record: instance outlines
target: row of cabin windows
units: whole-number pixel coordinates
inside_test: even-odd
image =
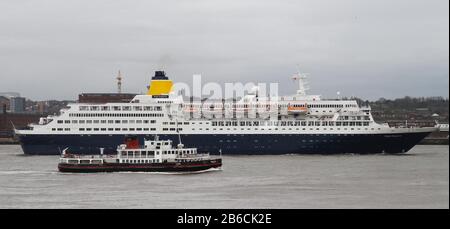
[[[235,130],[233,131],[240,130],[252,130],[252,128],[243,128],[237,129],[239,128],[232,128],[234,129],[227,128],[226,130]],[[257,128],[253,128],[253,130],[262,130],[260,131],[272,130],[271,128],[260,128],[262,129]],[[300,128],[294,128],[296,129],[290,128],[280,128],[280,130],[300,130]],[[327,130],[327,128],[319,129],[321,128],[309,128],[309,130]],[[199,131],[206,130],[206,131],[211,130],[208,128],[200,128],[198,129]],[[219,130],[221,131],[225,129],[222,128],[218,128],[220,129],[215,128],[212,128],[213,131]],[[301,130],[307,130],[307,128],[301,128]],[[336,128],[337,131],[341,130],[341,128]],[[274,128],[273,130],[279,130],[279,128]],[[329,128],[329,130],[334,130],[334,128]],[[343,130],[348,130],[348,128],[343,128]],[[369,130],[369,128],[364,128],[364,130]],[[194,131],[197,129],[193,128],[191,129]],[[354,128],[350,128],[350,130],[355,130]],[[375,130],[375,128],[370,128],[371,130]],[[357,130],[361,130],[361,128],[357,128]],[[381,128],[376,128],[379,130],[381,130]]]
[[[369,116],[340,116],[339,115],[338,120],[370,120]]]
[[[156,128],[79,128],[79,131],[131,131],[156,131]],[[52,128],[52,131],[69,131],[72,129],[68,128]],[[163,131],[176,131],[176,129],[174,128],[163,128]],[[198,130],[202,131],[203,130],[209,131],[211,129],[207,128],[199,128]],[[225,130],[222,128],[214,128],[211,130]],[[250,128],[242,128],[239,130],[253,130]],[[254,128],[254,130],[265,130],[267,129],[262,129]],[[178,127],[178,131],[182,131],[183,129]],[[279,128],[274,128],[274,130],[279,130]],[[286,130],[286,128],[281,128],[281,130]],[[293,130],[292,128],[288,128],[287,130]],[[300,128],[295,128],[295,130],[300,130]],[[309,128],[309,130],[314,130],[314,128]],[[191,129],[194,131],[197,129],[193,128]],[[237,128],[233,128],[233,130],[238,130]],[[301,130],[306,130],[306,128],[302,128]],[[320,128],[316,128],[316,130],[320,130]],[[229,128],[225,129],[228,130],[232,130]],[[332,128],[328,129],[331,130],[335,130]],[[342,130],[339,128],[335,129],[338,130]],[[354,128],[349,129],[354,131]],[[323,130],[328,130],[325,128],[323,128]],[[362,130],[359,128],[357,128],[357,130]],[[348,128],[344,128],[345,131]],[[369,128],[365,128],[366,131]],[[372,131],[375,128],[371,128]],[[380,130],[380,128],[377,129]]]
[[[116,113],[75,113],[71,113],[70,112],[69,117],[163,117],[164,115],[165,114],[147,113],[122,113],[124,114]]]
[[[307,107],[310,108],[342,108],[345,106],[342,104],[308,104]],[[349,104],[346,104],[346,106],[347,108]]]
[[[77,130],[82,131],[156,131],[156,128],[80,128]],[[72,129],[68,128],[52,128],[52,131],[69,131]]]
[[[79,109],[81,111],[133,111],[162,111],[162,107],[160,106],[80,106]]]
[[[211,104],[186,104],[181,107],[183,108],[196,108],[204,110],[209,109],[221,109],[226,108],[224,109],[235,108],[263,108],[276,107],[276,105],[258,104],[225,104],[225,106],[224,106],[221,104],[215,104],[217,105]]]
[[[52,128],[52,131],[69,131],[72,129],[68,128]]]
[[[229,107],[238,108],[259,108],[278,107],[283,108],[281,107],[287,108],[288,106],[297,107],[319,108],[344,108],[344,104],[283,104],[279,105],[261,104],[227,104],[226,103],[225,108],[231,108]],[[198,108],[202,107],[204,109],[208,109],[221,108],[225,107],[221,104],[212,105],[206,104],[202,105],[198,104],[186,104],[182,106],[184,107],[182,108]],[[345,104],[345,107],[357,107],[357,105],[353,104]]]
[[[176,122],[178,123],[174,122],[164,122],[161,124],[166,125],[189,125],[189,122]],[[202,124],[202,122],[198,123],[192,122],[192,124]],[[204,124],[208,124],[207,122]]]
[[[164,128],[161,130],[166,131],[176,131],[176,129],[174,128]],[[182,131],[183,129],[182,128],[178,128],[178,131]]]
[[[121,154],[121,156],[126,157],[134,157],[149,156],[153,156],[155,155],[155,151],[122,151]],[[159,155],[159,151],[156,151],[156,155]]]
[[[152,123],[152,124],[156,123],[156,120],[58,120],[57,123],[60,124],[71,124],[69,123],[75,124],[80,123],[78,124],[83,124],[85,123],[90,124],[94,123],[95,124],[107,124],[105,123],[111,124],[115,123],[116,124],[124,123],[128,124],[128,123],[132,124],[137,123],[135,124],[140,124],[144,123],[145,124]]]
[[[155,159],[139,160],[130,160],[126,159],[121,161],[124,163],[142,163],[140,164],[145,163],[157,163],[161,161],[159,159]]]
[[[169,154],[174,155],[179,153],[188,154],[192,154],[194,153],[190,150],[183,150],[179,152],[174,150],[171,150],[167,151],[162,151],[162,154],[165,155]]]
[[[362,121],[328,121],[268,121],[264,122],[256,121],[213,121],[211,126],[335,126],[333,125],[340,126],[368,126],[370,122],[366,121],[360,122]]]
[[[158,155],[161,153],[158,151],[141,151],[137,152],[133,151],[122,151],[121,156],[128,157],[134,157],[139,158],[145,156],[154,156],[156,152],[156,155]],[[180,151],[172,150],[166,150],[162,151],[163,156],[164,155],[168,155],[168,154],[172,155],[179,154],[194,154],[194,150],[190,150],[186,149],[184,150],[178,150]]]

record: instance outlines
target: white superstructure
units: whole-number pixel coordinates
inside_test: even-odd
[[[434,130],[436,128],[398,128],[390,127],[386,124],[378,124],[373,120],[370,107],[360,107],[355,100],[323,100],[317,95],[306,95],[305,75],[293,77],[300,82],[296,95],[273,97],[261,97],[256,90],[235,102],[225,101],[185,102],[181,96],[170,93],[166,93],[138,95],[129,103],[84,104],[80,103],[69,104],[67,109],[62,109],[60,116],[49,116],[40,120],[39,124],[30,125],[29,129],[15,131],[19,135],[64,135],[87,136],[138,135],[147,136],[156,134],[161,135],[175,135],[179,133],[186,136],[193,135],[218,135],[222,136],[239,135],[326,135],[369,134],[387,134],[425,132]],[[167,78],[153,79],[152,83],[164,83]]]

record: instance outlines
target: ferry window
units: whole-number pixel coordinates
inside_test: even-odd
[[[79,120],[72,120],[72,123],[76,124],[78,121]]]
[[[316,121],[315,124],[315,126],[320,126],[320,121]]]
[[[115,131],[120,131],[120,128],[115,128]]]
[[[99,131],[99,128],[94,128],[94,131]]]
[[[86,123],[91,124],[92,122],[92,120],[87,120]]]
[[[56,122],[62,124],[63,122],[63,120],[59,120]]]
[[[137,125],[138,124],[142,123],[142,120],[136,120]]]
[[[128,120],[122,120],[122,123],[128,123]]]
[[[116,125],[117,124],[120,124],[120,120],[115,120]]]
[[[108,128],[108,131],[113,131],[115,129],[111,128]]]
[[[108,120],[109,125],[110,124],[114,123],[114,121],[112,120]]]
[[[106,120],[101,120],[101,123],[104,124],[106,123]]]
[[[314,122],[310,121],[308,122],[308,126],[313,126]]]
[[[131,107],[129,106],[123,106],[122,109],[124,111],[130,111],[131,109]]]
[[[79,131],[84,131],[86,129],[82,128],[79,128]]]
[[[163,128],[163,131],[167,131],[169,129],[167,128]]]
[[[97,124],[99,123],[99,120],[94,120],[94,123]]]
[[[129,120],[129,123],[135,123],[135,120]]]
[[[122,128],[122,131],[127,131],[129,129],[125,128]]]
[[[134,131],[136,129],[134,128],[129,128],[130,131]]]
[[[150,128],[151,131],[156,131],[156,128]]]
[[[189,122],[184,122],[184,125],[189,125]],[[154,121],[156,120],[151,120]],[[153,121],[152,123],[154,123]]]
[[[140,106],[134,106],[134,110],[137,111],[142,111],[142,107]]]
[[[86,128],[86,131],[91,131],[93,129],[89,128]]]
[[[108,106],[102,106],[101,109],[103,111],[107,111],[111,108]]]

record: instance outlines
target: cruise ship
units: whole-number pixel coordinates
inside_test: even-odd
[[[436,128],[432,127],[392,127],[374,122],[369,106],[359,106],[356,100],[323,99],[318,95],[307,95],[306,74],[297,74],[293,79],[298,81],[298,89],[295,94],[288,96],[260,96],[257,87],[239,99],[214,101],[184,101],[183,96],[173,93],[173,83],[166,75],[164,71],[156,71],[152,78],[146,94],[136,95],[129,103],[109,103],[99,104],[79,103],[69,104],[67,108],[61,110],[59,115],[42,117],[38,123],[30,125],[26,128],[14,131],[19,140],[24,153],[31,155],[56,155],[66,148],[75,148],[79,151],[96,154],[99,148],[104,148],[105,154],[116,154],[117,147],[127,135],[137,136],[141,144],[157,135],[162,139],[177,142],[178,135],[182,135],[184,146],[198,148],[199,152],[234,155],[239,154],[342,154],[346,153],[359,154],[387,153],[392,154],[407,152]]]

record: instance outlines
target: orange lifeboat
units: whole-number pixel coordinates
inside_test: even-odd
[[[288,112],[293,113],[306,113],[308,111],[307,104],[289,104],[288,107]]]

